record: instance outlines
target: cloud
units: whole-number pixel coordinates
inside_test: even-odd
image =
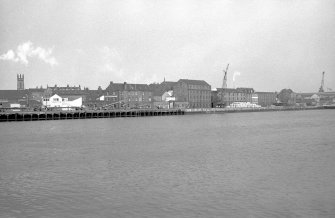
[[[18,61],[15,57],[15,52],[14,54],[13,50],[9,50],[8,52],[0,56],[0,59],[3,60],[11,60],[16,62]]]
[[[56,58],[52,56],[53,48],[47,48],[47,49],[40,47],[34,47],[33,43],[29,41],[26,42],[21,44],[17,47],[16,52],[12,50],[10,50],[0,56],[0,60],[6,60],[16,62],[27,65],[29,64],[29,62],[28,58],[37,58],[52,66],[54,66],[58,64]]]

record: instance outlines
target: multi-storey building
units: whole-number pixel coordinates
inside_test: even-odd
[[[109,86],[105,90],[109,96],[112,96],[106,101],[110,101],[110,104],[115,104],[116,107],[120,107],[124,106],[130,108],[151,108],[152,106],[153,99],[153,95],[152,91],[149,86],[150,85],[144,84],[129,84],[125,82],[123,83],[116,83],[110,82]]]
[[[191,108],[210,108],[211,106],[211,87],[208,83],[203,80],[196,80],[180,79],[177,83],[173,88],[175,99],[176,97],[176,102],[188,102],[188,107]]]
[[[237,89],[231,88],[217,88],[217,93],[216,91],[218,103],[217,101],[216,107],[217,106],[222,107],[230,105],[231,103],[238,102],[245,102],[258,103],[256,102],[255,102],[256,96],[254,93],[254,89],[252,88],[235,88]]]
[[[277,93],[275,92],[255,92],[256,95],[257,93],[258,99],[258,104],[262,106],[263,107],[267,107],[273,105],[276,101]]]

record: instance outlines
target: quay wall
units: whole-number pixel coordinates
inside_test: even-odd
[[[185,109],[185,114],[192,114],[203,113],[201,114],[227,113],[246,112],[260,112],[279,111],[284,111],[303,110],[314,110],[325,109],[325,107],[321,106],[313,106],[309,107],[270,107],[250,108],[207,108],[189,109]]]
[[[9,111],[0,113],[0,122],[21,121],[32,121],[53,120],[62,120],[85,119],[107,118],[130,117],[135,117],[158,116],[183,115],[185,114],[183,110],[170,109],[164,110],[111,110],[107,111],[103,110],[95,111]]]
[[[110,118],[127,117],[135,117],[158,116],[183,115],[186,114],[206,114],[227,113],[250,112],[259,112],[282,111],[312,110],[329,109],[335,109],[335,107],[313,106],[309,107],[272,107],[250,108],[209,108],[187,109],[179,110],[181,109],[157,109],[123,110],[108,110],[76,111],[12,111],[0,112],[0,122],[21,121],[28,121],[51,120],[60,120],[83,119]]]

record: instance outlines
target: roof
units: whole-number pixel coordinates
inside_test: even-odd
[[[217,92],[221,92],[224,91],[222,92],[238,93],[251,93],[250,91],[254,92],[253,91],[253,88],[235,88],[237,89],[231,88],[217,88]]]
[[[162,82],[161,84],[153,83],[149,85],[150,88],[153,93],[154,96],[161,96],[166,92],[172,90],[173,90],[173,86],[177,84],[177,82]]]
[[[160,84],[162,85],[166,88],[169,89],[173,89],[173,86],[177,85],[177,82],[169,81],[165,81]]]
[[[123,83],[114,83],[112,81],[106,89],[108,91],[151,91],[151,88],[146,84],[129,84],[125,82]]]
[[[28,96],[28,91],[26,90],[0,90],[0,99],[14,100],[23,99],[21,98],[26,98],[27,94]]]
[[[237,92],[235,93],[239,92],[235,89],[233,88],[217,88],[217,92],[223,92],[221,91],[228,92]]]
[[[70,96],[64,95],[55,94],[52,96],[51,97],[67,98],[70,102],[71,101],[78,99],[83,97],[78,95],[79,96],[72,96],[74,95]]]
[[[32,93],[30,92],[43,92],[47,89],[41,88],[29,88],[28,91],[28,92]]]
[[[183,82],[187,84],[196,85],[205,85],[210,86],[206,81],[202,80],[193,80],[185,79],[181,79],[177,82]]]

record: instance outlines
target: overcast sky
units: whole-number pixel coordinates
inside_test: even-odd
[[[258,91],[279,91],[284,88],[290,88],[297,92],[317,91],[320,87],[322,71],[325,71],[325,87],[335,90],[335,0],[294,1],[284,0],[237,1],[169,0],[122,0],[118,1],[74,0],[60,0],[54,1],[40,0],[0,1],[0,89],[16,89],[16,74],[21,73],[25,75],[26,88],[56,84],[60,86],[79,85],[95,89],[100,85],[105,89],[110,81],[119,82],[141,83],[162,82],[165,76],[167,81],[176,81],[181,78],[206,80],[214,89],[222,86],[223,70],[229,62],[228,79],[228,87],[252,87]],[[232,80],[235,73],[235,82]]]

